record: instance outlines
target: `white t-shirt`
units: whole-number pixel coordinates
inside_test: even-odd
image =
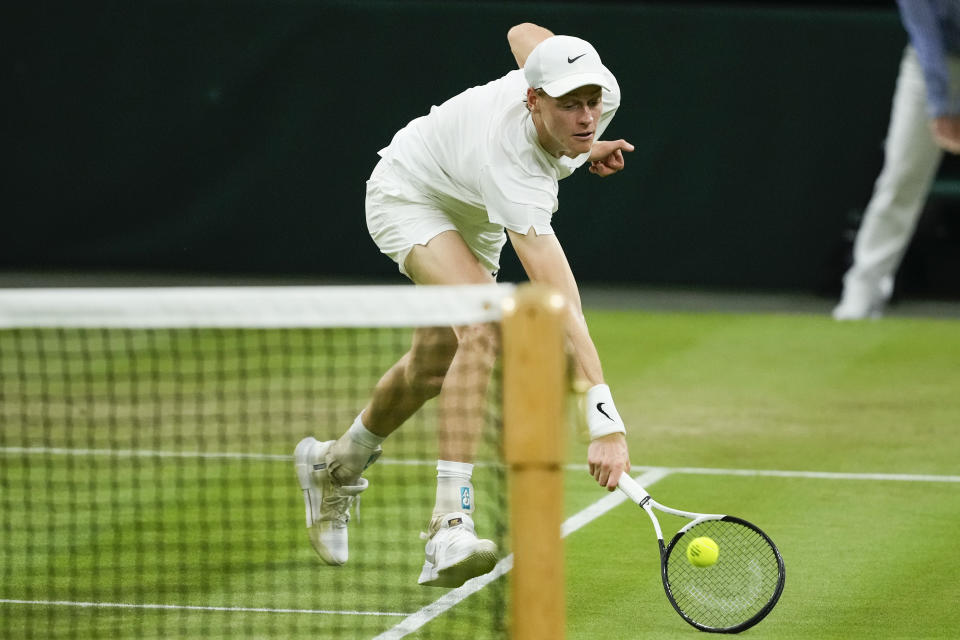
[[[517,69],[488,84],[471,88],[431,109],[429,114],[413,120],[396,134],[390,144],[378,153],[403,174],[410,187],[458,215],[470,218],[476,223],[487,221],[526,235],[531,227],[539,234],[554,233],[549,223],[558,206],[558,182],[589,160],[589,152],[574,158],[550,156],[539,144],[536,130],[524,101],[528,85],[522,70]],[[611,92],[604,90],[602,96],[602,113],[593,139],[599,139],[611,121],[620,103],[620,92],[614,76],[610,73]]]

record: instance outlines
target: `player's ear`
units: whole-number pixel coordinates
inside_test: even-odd
[[[539,103],[538,105],[539,96],[535,88],[528,88],[527,91],[526,101],[528,110],[533,113],[539,110]]]

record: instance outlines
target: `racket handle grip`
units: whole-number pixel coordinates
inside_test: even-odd
[[[642,503],[650,497],[642,486],[626,473],[622,473],[618,483],[618,488],[637,504],[642,506]]]

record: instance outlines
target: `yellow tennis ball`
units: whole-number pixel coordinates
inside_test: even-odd
[[[686,554],[690,563],[698,567],[706,567],[711,566],[717,562],[719,554],[719,549],[717,544],[713,539],[704,536],[696,538],[689,543],[687,547]]]

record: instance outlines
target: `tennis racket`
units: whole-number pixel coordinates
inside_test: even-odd
[[[659,543],[662,582],[668,599],[682,618],[700,631],[722,633],[738,633],[760,622],[775,606],[784,588],[785,572],[783,560],[773,541],[758,527],[742,519],[726,515],[693,513],[669,508],[657,502],[633,479],[623,472],[619,481],[619,489],[646,511],[652,521]],[[687,559],[687,547],[691,541],[702,536],[709,537],[717,543],[719,553],[716,562],[709,566],[696,566]],[[662,512],[690,519],[690,523],[681,528],[666,546],[654,508]]]

